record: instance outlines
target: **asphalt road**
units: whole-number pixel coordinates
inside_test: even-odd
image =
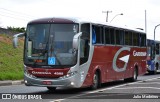
[[[109,102],[107,101],[112,102],[159,102],[160,100],[160,73],[156,75],[149,75],[139,76],[137,81],[135,82],[129,83],[131,82],[125,82],[122,80],[117,81],[104,84],[103,84],[101,88],[96,90],[90,90],[89,88],[73,89],[59,89],[55,92],[51,92],[46,89],[48,88],[42,87],[28,87],[23,84],[21,85],[1,86],[0,87],[0,98],[1,98],[0,102],[26,102]],[[8,99],[2,99],[2,97],[4,98],[9,97],[6,95],[10,95],[12,96],[12,100]],[[29,98],[27,97],[38,98],[34,100],[30,99],[25,99],[26,97]]]

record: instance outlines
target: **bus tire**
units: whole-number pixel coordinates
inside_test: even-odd
[[[131,80],[133,82],[137,80],[138,74],[138,69],[136,68],[135,67],[133,76]]]
[[[133,82],[137,80],[138,74],[138,70],[139,69],[135,68],[133,73],[133,77],[124,79],[125,82]]]
[[[91,86],[92,91],[93,90],[97,89],[100,83],[99,82],[99,75],[97,71],[93,76],[93,84]]]
[[[158,63],[154,66],[156,66],[154,72],[153,70],[153,74],[157,74],[158,67],[159,67]]]
[[[56,87],[48,87],[46,88],[50,91],[55,91],[56,89]]]

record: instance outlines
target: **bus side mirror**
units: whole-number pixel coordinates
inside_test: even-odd
[[[16,48],[17,48],[18,42],[18,37],[14,37],[13,35],[13,47]]]
[[[13,47],[16,48],[17,48],[18,44],[18,37],[23,37],[25,33],[18,33],[20,34],[15,34],[13,37]]]
[[[82,35],[82,32],[81,32],[77,34],[73,37],[73,49],[77,50],[78,48],[80,36]]]

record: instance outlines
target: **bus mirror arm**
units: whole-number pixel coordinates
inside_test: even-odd
[[[17,48],[18,44],[18,37],[22,37],[26,34],[24,33],[17,33],[19,34],[15,34],[13,37],[13,47],[16,48]]]
[[[79,41],[80,37],[82,34],[82,32],[78,33],[73,37],[73,49],[76,50],[78,49]]]

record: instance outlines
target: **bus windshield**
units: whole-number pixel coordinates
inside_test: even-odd
[[[36,65],[50,65],[54,66],[69,65],[75,65],[76,63],[76,52],[73,52],[72,49],[73,38],[76,33],[78,33],[78,24],[29,24],[27,27],[26,38],[25,43],[25,51],[24,60],[25,64]]]

